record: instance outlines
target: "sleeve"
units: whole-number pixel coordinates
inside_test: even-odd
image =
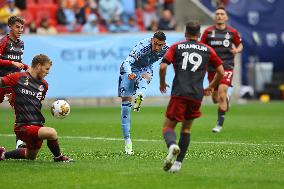
[[[213,65],[214,68],[216,68],[221,65],[222,65],[222,61],[216,53],[214,49],[208,46],[206,46],[210,49],[210,53],[209,62],[212,66]]]
[[[143,42],[139,42],[132,50],[123,63],[122,66],[126,73],[130,74],[132,72],[131,69],[131,65],[140,59],[147,51],[147,46],[143,45]]]
[[[3,37],[0,41],[0,65],[3,66],[8,66],[12,64],[12,61],[8,60],[4,60],[1,58],[4,52],[5,48],[7,44],[7,41],[5,37]]]
[[[16,73],[8,74],[8,75],[3,77],[2,80],[4,88],[5,87],[7,86],[12,87],[16,85],[17,85],[18,81],[22,74],[23,73],[17,72]]]
[[[239,46],[240,43],[241,45],[242,41],[242,40],[239,33],[235,30],[234,31],[233,35],[234,33],[233,40],[234,45]]]
[[[206,29],[203,33],[201,38],[200,41],[201,42],[207,44],[208,33],[208,29]]]
[[[176,49],[176,44],[175,44],[171,46],[170,46],[166,53],[165,54],[162,60],[163,64],[164,63],[170,64],[173,63],[174,59],[174,57]]]

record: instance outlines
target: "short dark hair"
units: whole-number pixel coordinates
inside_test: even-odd
[[[216,7],[215,11],[219,10],[220,9],[225,11],[226,13],[226,11],[225,7],[220,5],[221,6]]]
[[[153,38],[155,38],[161,41],[165,41],[166,39],[166,34],[165,36],[164,32],[160,31],[156,31],[153,36]]]
[[[52,65],[52,62],[48,56],[43,54],[41,54],[34,56],[34,57],[32,61],[32,67],[35,67],[40,64],[41,65],[45,65],[46,63],[50,63],[48,64]]]
[[[194,20],[187,22],[186,27],[186,33],[190,34],[188,35],[198,36],[200,32],[200,23],[197,21]]]
[[[21,17],[17,16],[14,15],[14,16],[9,17],[8,22],[8,26],[13,25],[17,22],[21,23],[23,26],[25,24],[25,20]]]

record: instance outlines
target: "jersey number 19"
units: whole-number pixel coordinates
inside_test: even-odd
[[[185,70],[186,70],[188,63],[189,61],[189,63],[194,65],[191,69],[192,72],[195,72],[201,64],[202,62],[202,56],[199,54],[195,52],[191,53],[185,52],[182,53],[183,58],[182,69]]]

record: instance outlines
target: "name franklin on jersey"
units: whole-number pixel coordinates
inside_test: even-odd
[[[202,46],[195,44],[179,44],[178,47],[178,49],[190,49],[190,48],[199,50],[204,51],[208,51],[208,48],[204,46]]]

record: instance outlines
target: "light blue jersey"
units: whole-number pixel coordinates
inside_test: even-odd
[[[141,75],[145,72],[146,72],[151,76],[152,76],[153,70],[153,64],[162,58],[166,52],[169,47],[166,45],[158,52],[154,52],[152,51],[152,47],[151,38],[147,38],[143,40],[142,40],[136,45],[135,45],[133,49],[127,57],[123,62],[120,68],[120,74],[118,90],[118,96],[123,97],[131,96],[135,94],[136,89],[135,85],[140,78],[141,80]],[[128,80],[128,76],[131,72],[136,74],[136,79],[132,80]]]
[[[138,72],[142,70],[143,69],[148,68],[152,69],[154,63],[163,57],[165,53],[169,47],[166,45],[158,52],[152,52],[152,49],[151,38],[147,38],[145,39],[140,41],[133,49],[124,61],[121,66],[121,74],[125,73],[129,74],[133,72]]]

